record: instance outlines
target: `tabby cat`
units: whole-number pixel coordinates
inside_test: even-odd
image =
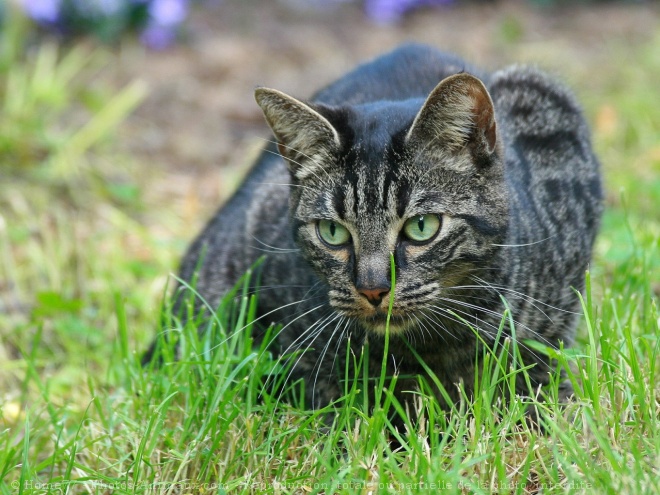
[[[274,350],[285,356],[300,350],[290,379],[304,378],[308,405],[319,408],[341,395],[347,342],[358,351],[368,338],[372,375],[380,375],[388,307],[393,298],[389,328],[388,373],[399,373],[396,393],[404,402],[417,387],[417,376],[426,374],[421,359],[443,384],[451,401],[459,400],[459,383],[470,394],[476,378],[480,342],[494,343],[505,308],[509,308],[524,361],[534,388],[549,383],[550,362],[525,343],[528,338],[555,348],[572,342],[579,311],[578,289],[582,291],[602,208],[600,167],[591,147],[589,130],[574,98],[566,89],[537,69],[514,66],[492,73],[482,72],[454,56],[420,45],[406,45],[361,66],[304,102],[274,89],[258,88],[254,94],[276,141],[266,147],[245,182],[205,228],[182,261],[181,279],[196,282],[197,291],[213,307],[258,259],[266,255],[258,273],[258,317],[264,328],[273,323],[282,325]]]

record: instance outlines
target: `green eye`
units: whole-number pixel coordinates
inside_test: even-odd
[[[319,237],[327,244],[333,246],[340,246],[349,242],[351,238],[349,231],[342,225],[331,220],[320,220],[317,224],[317,232]]]
[[[404,235],[410,240],[417,242],[425,242],[431,240],[439,230],[441,225],[440,217],[430,214],[411,217],[405,223],[403,229]]]

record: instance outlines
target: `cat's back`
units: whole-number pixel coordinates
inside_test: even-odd
[[[489,88],[496,112],[498,131],[504,151],[505,175],[509,190],[509,226],[506,246],[502,250],[506,274],[511,277],[506,283],[517,288],[519,292],[544,301],[552,306],[563,308],[569,300],[576,304],[571,287],[581,289],[584,284],[584,273],[587,269],[602,210],[602,189],[599,163],[592,149],[590,131],[581,109],[571,91],[545,73],[535,68],[514,66],[492,74]],[[542,329],[545,322],[535,320],[539,315],[532,308],[528,314],[522,313],[519,318],[533,328]],[[554,313],[555,330],[545,329],[545,333],[572,326],[560,324],[569,313]],[[571,337],[567,330],[559,336],[568,342]]]
[[[363,64],[315,94],[311,100],[329,105],[356,105],[378,101],[397,101],[418,98],[425,98],[442,79],[460,72],[468,72],[486,80],[487,75],[455,55],[443,52],[426,45],[414,43],[407,43],[389,52]]]
[[[571,91],[547,74],[535,68],[520,66],[513,66],[492,74],[488,86],[496,111],[499,132],[506,151],[514,152],[527,169],[545,170],[549,173],[565,176],[567,172],[571,176],[584,174],[598,178],[598,163],[592,149],[589,129],[580,107]]]
[[[586,210],[583,221],[574,218],[572,222],[595,233],[597,224],[589,220],[598,218],[602,193],[599,163],[592,149],[590,131],[581,109],[571,91],[544,72],[530,67],[515,66],[493,73],[488,86],[494,103],[500,136],[504,147],[507,177],[513,189],[514,198],[529,203],[527,211],[533,211],[532,206],[550,211],[555,210],[568,218],[567,210],[575,211]]]

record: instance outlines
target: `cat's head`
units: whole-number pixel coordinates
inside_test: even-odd
[[[260,88],[254,93],[277,140],[279,152],[286,160],[291,176],[290,211],[294,236],[308,262],[329,286],[330,303],[340,314],[360,320],[367,329],[380,333],[384,331],[390,296],[394,293],[390,331],[395,333],[419,326],[424,319],[432,319],[439,305],[453,293],[452,288],[466,283],[471,276],[488,266],[505,237],[508,221],[508,205],[499,139],[492,100],[482,82],[470,74],[458,74],[441,81],[427,98],[394,102],[382,101],[355,106],[333,107],[300,101],[276,90]],[[394,278],[391,271],[391,258],[395,267]]]

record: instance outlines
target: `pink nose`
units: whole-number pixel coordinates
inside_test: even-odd
[[[370,289],[362,288],[364,289],[359,289],[359,293],[367,299],[373,306],[377,307],[382,302],[383,298],[389,294],[389,289],[383,288],[376,288]]]

